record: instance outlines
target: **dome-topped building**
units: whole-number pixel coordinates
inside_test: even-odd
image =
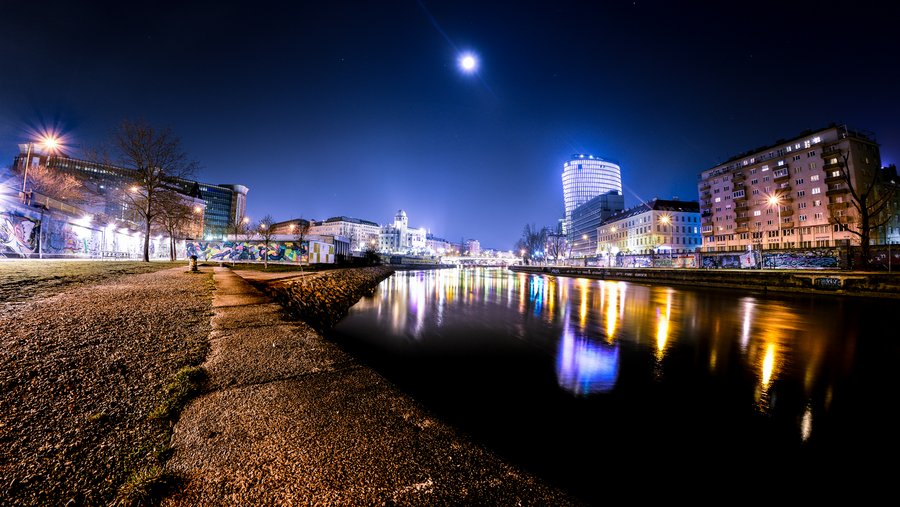
[[[423,228],[410,228],[408,225],[408,218],[405,210],[399,209],[394,216],[393,224],[382,227],[380,235],[380,251],[392,253],[414,253],[423,252],[426,247],[426,243],[427,231]]]

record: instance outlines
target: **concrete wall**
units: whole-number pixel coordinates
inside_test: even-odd
[[[900,298],[900,273],[860,273],[818,270],[801,271],[757,270],[637,268],[631,269],[613,268],[545,266],[509,266],[510,271],[598,279],[631,281],[638,283],[683,285],[688,286],[731,288],[754,292],[775,291]]]

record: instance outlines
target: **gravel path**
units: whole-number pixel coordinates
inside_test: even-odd
[[[135,473],[160,465],[166,456],[172,421],[147,417],[163,399],[163,389],[180,367],[203,362],[210,328],[212,293],[211,268],[205,268],[199,273],[188,273],[184,266],[134,276],[128,272],[166,268],[152,262],[139,267],[109,262],[98,268],[72,263],[55,268],[53,264],[24,263],[15,267],[8,263],[0,267],[4,300],[0,300],[0,424],[0,505],[105,505],[114,500],[120,487]],[[27,285],[16,281],[15,268],[34,271]],[[66,291],[49,297],[62,288]]]

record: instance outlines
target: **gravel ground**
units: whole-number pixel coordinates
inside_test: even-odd
[[[180,266],[187,266],[186,262],[146,262],[43,260],[0,260],[0,316],[27,301],[55,295],[63,291],[99,283],[128,274],[148,273]]]
[[[0,262],[0,472],[0,505],[106,505],[116,499],[117,493],[133,474],[159,466],[166,457],[173,421],[147,417],[164,399],[163,389],[180,367],[201,363],[207,351],[213,287],[210,268],[189,274],[184,263],[48,262]]]

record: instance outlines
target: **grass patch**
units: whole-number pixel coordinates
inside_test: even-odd
[[[111,505],[118,507],[134,507],[152,505],[157,505],[164,493],[173,487],[176,482],[174,478],[164,473],[161,467],[154,465],[142,469],[134,473],[127,478]]]
[[[202,384],[206,377],[206,372],[199,366],[184,366],[173,377],[169,384],[164,388],[163,401],[149,413],[150,419],[175,419],[187,402],[202,389]]]

